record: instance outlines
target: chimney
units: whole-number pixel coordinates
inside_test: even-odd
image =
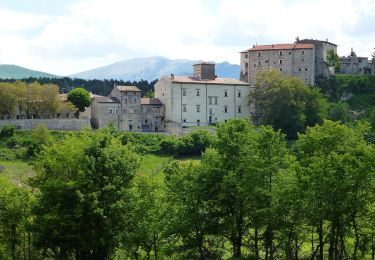
[[[194,64],[193,67],[194,73],[193,77],[199,80],[215,80],[215,64],[211,63],[204,62],[202,63]]]

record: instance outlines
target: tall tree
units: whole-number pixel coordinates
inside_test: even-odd
[[[317,123],[321,123],[326,113],[326,101],[317,89],[307,87],[299,78],[286,76],[282,75],[279,71],[273,70],[268,71],[263,71],[257,74],[255,81],[255,90],[249,94],[250,100],[255,103],[256,112],[254,118],[256,123],[261,124],[272,125],[276,130],[280,129],[289,138],[295,139],[298,132],[303,132],[307,126],[312,126]]]
[[[329,247],[328,258],[333,259],[340,259],[348,255],[346,244],[347,229],[352,228],[355,235],[355,242],[353,255],[356,259],[359,244],[358,221],[359,216],[363,215],[369,204],[369,195],[372,188],[371,184],[374,177],[375,169],[373,162],[374,158],[374,146],[365,142],[363,135],[369,129],[361,124],[352,129],[337,122],[325,121],[323,125],[309,128],[304,135],[300,135],[296,145],[297,155],[302,168],[299,174],[299,183],[304,193],[304,199],[308,215],[307,222],[316,228],[319,238],[318,246],[320,259],[324,259],[324,234],[328,233]],[[325,222],[329,223],[329,232],[324,232]]]
[[[120,141],[111,136],[105,129],[95,133],[87,132],[71,136],[58,143],[54,143],[42,151],[36,162],[37,176],[32,180],[33,187],[37,188],[40,192],[37,197],[37,203],[33,210],[34,220],[35,243],[37,247],[43,249],[47,252],[52,252],[52,257],[65,258],[72,256],[79,259],[105,259],[111,256],[119,243],[119,235],[127,229],[126,220],[130,205],[127,203],[129,196],[130,183],[138,167],[138,156],[134,154],[128,146],[121,145]]]

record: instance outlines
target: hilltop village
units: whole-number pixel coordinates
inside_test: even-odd
[[[252,118],[254,111],[254,104],[250,104],[248,96],[253,87],[255,77],[259,71],[274,69],[285,75],[298,77],[307,85],[314,86],[319,78],[326,78],[335,73],[346,74],[375,75],[375,64],[366,57],[358,57],[352,49],[349,56],[339,58],[339,68],[330,60],[330,55],[337,55],[337,45],[326,40],[298,39],[294,43],[286,44],[254,45],[250,48],[240,52],[240,72],[239,79],[223,78],[217,78],[215,71],[215,64],[204,62],[193,65],[193,76],[166,75],[159,79],[155,86],[155,98],[141,98],[141,92],[136,86],[123,86],[115,85],[109,96],[102,96],[91,94],[91,104],[85,111],[78,114],[71,111],[33,116],[27,120],[20,110],[0,121],[0,127],[6,124],[11,124],[20,129],[32,129],[41,123],[45,124],[47,128],[57,130],[78,130],[86,126],[90,126],[94,129],[102,128],[112,124],[121,131],[142,132],[167,132],[175,134],[181,134],[196,126],[207,126],[226,121],[232,118]],[[66,95],[60,94],[61,103],[67,102]]]

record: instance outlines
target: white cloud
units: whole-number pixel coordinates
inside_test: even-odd
[[[120,60],[138,57],[159,56],[178,58],[239,62],[238,52],[256,43],[261,44],[293,41],[295,37],[326,39],[338,44],[340,54],[347,54],[353,46],[359,55],[369,55],[375,45],[375,33],[372,29],[375,19],[375,2],[371,0],[311,0],[290,2],[285,0],[221,0],[215,10],[207,9],[207,1],[201,0],[180,1],[170,0],[105,0],[85,0],[77,4],[71,5],[64,14],[56,17],[30,14],[7,10],[0,7],[0,63],[12,63],[61,75],[65,75],[108,64]],[[30,35],[24,32],[35,31],[37,27],[41,32]]]

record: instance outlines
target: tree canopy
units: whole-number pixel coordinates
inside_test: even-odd
[[[255,102],[255,112],[254,119],[257,124],[272,125],[276,130],[279,129],[290,138],[295,139],[298,132],[303,132],[307,126],[312,126],[317,123],[321,123],[327,112],[327,102],[317,89],[305,85],[300,79],[295,77],[285,76],[278,71],[274,70],[262,71],[257,74],[255,81],[255,87],[254,91],[250,93],[250,102]]]
[[[80,113],[81,112],[85,111],[85,108],[90,106],[91,102],[91,100],[90,93],[86,90],[82,88],[75,88],[69,92],[66,99],[79,109]]]

